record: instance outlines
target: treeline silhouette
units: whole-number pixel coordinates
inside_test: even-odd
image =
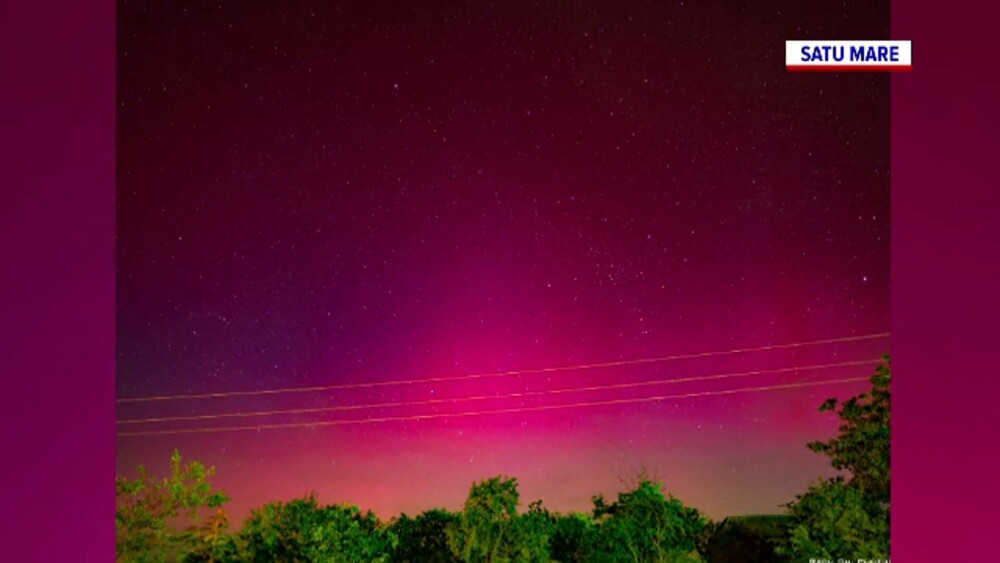
[[[315,496],[267,504],[252,511],[239,530],[233,532],[223,506],[230,499],[211,484],[216,471],[196,461],[185,463],[175,450],[169,476],[154,479],[140,466],[137,478],[116,478],[116,544],[118,561],[249,562],[393,562],[490,563],[513,562],[787,562],[814,559],[889,559],[890,361],[888,355],[870,378],[872,389],[841,404],[831,398],[819,410],[835,412],[842,422],[838,436],[829,441],[809,444],[810,449],[826,455],[843,476],[816,482],[788,506],[787,514],[729,518],[717,523],[663,491],[660,483],[643,468],[612,501],[595,495],[591,512],[562,514],[550,511],[538,500],[522,508],[517,479],[500,475],[474,483],[460,512],[434,508],[412,517],[405,514],[386,522],[349,504],[321,505]]]

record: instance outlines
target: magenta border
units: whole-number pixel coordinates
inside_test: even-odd
[[[0,519],[4,561],[113,561],[114,388],[114,4],[108,1],[11,2],[0,21],[0,193],[0,343],[0,374],[5,391],[0,394]],[[914,41],[914,70],[892,78],[893,347],[895,354],[893,553],[897,561],[990,561],[1000,487],[994,416],[1000,383],[995,357],[1000,261],[997,227],[1000,205],[995,150],[1000,123],[998,77],[993,60],[997,5],[959,6],[894,1],[892,37]]]
[[[12,2],[5,4],[0,21],[0,287],[0,509],[0,561],[114,561],[114,499],[111,486],[114,469],[114,85],[114,3],[105,1],[57,0],[53,2]]]
[[[991,544],[997,530],[1000,483],[998,479],[997,419],[1000,372],[997,367],[997,322],[1000,311],[1000,237],[997,232],[1000,196],[996,162],[1000,123],[995,24],[1000,7],[989,3],[957,5],[899,0],[892,3],[892,38],[913,41],[913,73],[892,77],[891,151],[892,167],[892,325],[894,357],[892,555],[896,561],[997,561],[997,549]]]

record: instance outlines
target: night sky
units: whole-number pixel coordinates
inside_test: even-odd
[[[118,396],[126,398],[405,380],[576,365],[883,333],[889,330],[889,80],[885,74],[790,74],[784,70],[784,40],[888,38],[888,2],[760,3],[750,10],[717,2],[585,3],[401,3],[397,6],[227,2],[188,7],[130,1],[119,5],[118,146]],[[713,517],[774,511],[831,469],[804,444],[834,434],[837,420],[816,410],[826,397],[858,394],[865,382],[816,387],[503,414],[237,432],[118,437],[118,471],[130,475],[139,462],[162,472],[173,449],[217,467],[236,519],[262,503],[318,491],[321,502],[353,502],[387,517],[437,506],[458,509],[472,480],[502,472],[519,477],[524,502],[540,498],[557,511],[589,509],[591,494],[620,491],[620,480],[644,464],[663,478],[667,490]],[[118,404],[119,420],[495,395],[866,360],[890,351],[888,337],[844,343],[623,366],[312,392]],[[359,410],[120,426],[119,432],[376,418],[558,405],[868,376],[876,363],[642,387]]]

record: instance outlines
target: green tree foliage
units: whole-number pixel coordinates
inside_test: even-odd
[[[541,500],[529,504],[527,512],[519,516],[516,521],[516,530],[515,539],[517,547],[515,560],[521,562],[543,562],[551,560],[549,544],[555,527],[556,517],[543,507]]]
[[[470,563],[491,562],[508,560],[513,554],[514,522],[519,501],[519,493],[516,479],[501,476],[488,479],[472,485],[463,509],[459,523],[448,530],[449,542],[453,552],[462,560]]]
[[[696,510],[685,506],[677,498],[663,496],[660,484],[643,477],[629,491],[619,494],[617,501],[608,505],[600,495],[594,499],[594,516],[598,523],[596,532],[592,537],[589,561],[683,562],[688,561],[699,561],[697,549],[708,521]]]
[[[591,544],[595,542],[596,525],[594,521],[589,515],[578,513],[573,513],[563,516],[556,516],[550,543],[551,556],[554,560],[566,563],[583,563],[587,561]]]
[[[498,476],[472,484],[459,521],[448,528],[449,544],[453,552],[459,559],[468,563],[487,563],[545,561],[549,560],[547,534],[551,519],[538,503],[525,517],[518,517],[519,494],[517,479]]]
[[[243,560],[257,562],[367,562],[388,561],[396,544],[396,537],[370,512],[362,513],[356,506],[342,505],[320,506],[314,494],[306,498],[285,502],[274,502],[254,510],[244,525],[239,537],[244,543]]]
[[[827,442],[818,442],[808,445],[812,450],[829,456],[834,467],[851,473],[847,478],[840,477],[815,484],[788,507],[792,522],[787,537],[778,544],[777,551],[795,560],[813,558],[888,558],[890,550],[890,362],[888,355],[871,378],[872,390],[839,404],[834,398],[823,403],[819,410],[836,412],[841,420],[838,436]]]
[[[230,499],[222,492],[214,489],[210,481],[216,470],[193,460],[185,464],[179,452],[173,451],[169,476],[159,479],[148,475],[144,467],[140,465],[136,479],[116,478],[116,556],[119,561],[138,561],[147,562],[179,560],[200,546],[197,534],[192,531],[175,531],[181,527],[178,521],[189,520],[197,523],[201,509],[218,508]],[[217,512],[216,518],[223,518],[225,513]],[[224,527],[219,525],[220,534]]]
[[[399,540],[391,561],[398,563],[459,563],[460,561],[452,552],[449,546],[447,530],[450,525],[457,525],[460,519],[459,515],[440,509],[434,509],[422,513],[413,519],[404,514],[390,525],[390,530]]]
[[[851,476],[850,483],[863,491],[865,497],[878,502],[889,504],[890,493],[890,358],[886,356],[884,362],[877,367],[875,374],[871,377],[872,389],[860,396],[849,399],[838,407],[837,399],[829,399],[820,407],[820,411],[835,411],[841,420],[839,435],[828,442],[816,442],[809,444],[811,450],[828,455],[835,469],[850,471]]]
[[[816,483],[790,507],[790,515],[794,522],[787,539],[777,550],[795,561],[819,558],[834,560],[841,558],[846,560],[865,559],[887,559],[889,555],[889,521],[887,509],[866,499],[860,488],[851,486],[839,478]]]
[[[189,529],[197,541],[195,547],[182,559],[186,563],[221,563],[241,560],[238,545],[233,537],[224,532],[229,526],[229,516],[221,509],[217,509],[217,512],[208,518],[199,526],[195,526]]]

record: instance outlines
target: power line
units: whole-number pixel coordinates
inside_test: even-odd
[[[348,425],[432,419],[439,418],[450,418],[543,411],[575,408],[661,401],[665,400],[759,392],[810,387],[834,384],[867,381],[868,377],[847,378],[778,385],[660,396],[571,403],[556,405],[549,405],[451,413],[438,413],[419,415],[298,423],[291,423],[245,426],[126,432],[118,433],[118,437],[228,432],[253,430],[282,429]]]
[[[117,420],[116,423],[121,425],[222,419],[229,418],[241,418],[343,411],[443,404],[469,401],[498,400],[504,399],[617,389],[621,389],[699,381],[715,380],[758,375],[805,371],[862,365],[880,361],[874,359],[775,369],[724,373],[710,375],[591,386],[517,392],[504,394],[432,399],[413,401],[391,402],[323,407],[230,413]]]
[[[406,385],[534,374],[549,373],[656,363],[684,359],[689,359],[773,350],[798,348],[807,346],[853,342],[888,337],[891,333],[878,333],[866,335],[836,338],[785,344],[665,356],[603,362],[597,363],[495,372],[476,373],[461,375],[402,380],[336,384],[332,385],[224,392],[124,398],[117,399],[117,403],[127,403],[218,398],[242,396],[252,396],[310,392],[344,389],[369,388],[398,385]]]

